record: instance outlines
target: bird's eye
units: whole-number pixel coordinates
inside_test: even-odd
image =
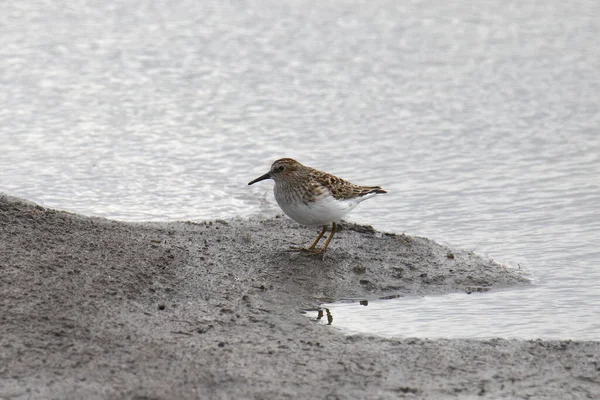
[[[276,169],[280,172],[281,172],[285,170],[285,167],[284,166],[280,166]]]

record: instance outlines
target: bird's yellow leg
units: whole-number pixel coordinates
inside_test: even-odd
[[[336,232],[337,225],[334,221],[332,225],[332,230],[321,252],[323,254],[326,252],[327,248]],[[323,235],[323,232],[322,233]]]
[[[327,228],[327,225],[324,225],[321,232],[313,243],[307,250],[310,251],[314,251],[316,247],[316,246],[325,233]]]

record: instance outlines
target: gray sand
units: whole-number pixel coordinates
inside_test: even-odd
[[[372,228],[345,223],[324,260],[288,251],[291,245],[311,243],[319,229],[303,227],[287,219],[213,221],[206,223],[124,223],[51,210],[11,197],[0,195],[0,399],[51,398],[64,399],[101,398],[167,399],[176,398],[245,398],[268,399],[295,398],[341,399],[454,398],[507,398],[563,399],[600,398],[600,342],[492,340],[429,340],[409,338],[392,339],[345,335],[333,326],[311,320],[301,312],[322,302],[350,298],[371,299],[385,297],[495,289],[508,286],[530,284],[519,272],[467,252],[450,249],[423,238],[375,232]]]

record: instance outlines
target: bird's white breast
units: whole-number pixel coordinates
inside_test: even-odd
[[[313,201],[305,202],[298,198],[290,198],[284,195],[276,189],[275,196],[279,206],[289,217],[301,224],[308,225],[324,225],[338,221],[344,217],[348,212],[358,205],[360,201],[354,200],[337,200],[328,192],[319,196]]]

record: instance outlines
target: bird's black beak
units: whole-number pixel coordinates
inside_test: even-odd
[[[270,173],[267,173],[255,179],[248,183],[248,185],[251,185],[255,183],[263,180],[270,179],[271,177]]]

